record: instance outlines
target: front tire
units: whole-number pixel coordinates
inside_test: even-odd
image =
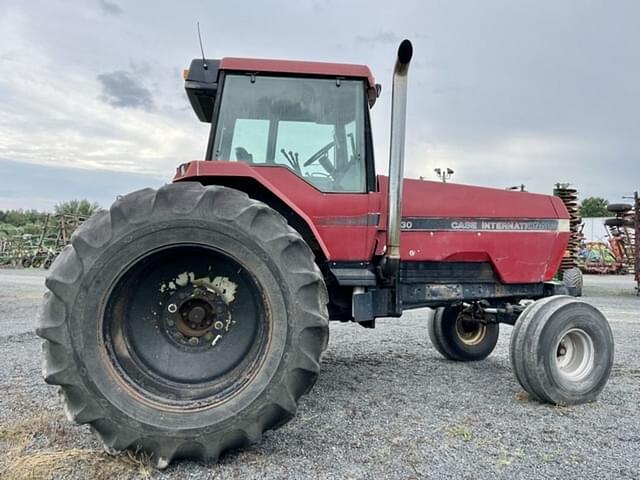
[[[553,296],[536,301],[521,314],[512,333],[510,348],[513,368],[517,379],[523,388],[531,395],[541,401],[561,405],[569,405],[589,402],[595,400],[606,384],[613,364],[614,348],[612,332],[606,319],[597,309],[587,303],[568,296]]]
[[[428,321],[428,330],[431,341],[436,350],[447,359],[457,361],[476,361],[485,359],[495,348],[499,335],[499,325],[495,323],[482,323],[476,320],[466,319],[459,307],[442,307],[437,309],[435,313]]]
[[[90,423],[110,452],[134,449],[151,455],[157,467],[164,468],[175,458],[191,458],[214,462],[223,451],[259,442],[264,430],[276,428],[294,417],[298,398],[312,387],[319,371],[320,356],[328,342],[327,290],[308,246],[276,211],[236,190],[188,182],[167,185],[158,190],[146,189],[122,197],[107,211],[97,213],[74,233],[72,240],[52,266],[46,282],[49,290],[36,333],[44,339],[44,374],[46,382],[60,386],[68,418],[78,423]]]

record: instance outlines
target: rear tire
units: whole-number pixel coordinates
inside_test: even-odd
[[[90,423],[110,453],[129,449],[150,454],[157,468],[164,468],[175,458],[191,458],[214,462],[223,451],[259,442],[263,431],[281,426],[295,415],[298,398],[312,387],[318,376],[320,357],[328,342],[327,291],[321,274],[306,243],[276,211],[236,190],[187,182],[134,192],[117,200],[109,211],[99,212],[79,228],[51,268],[46,281],[48,290],[36,334],[44,338],[44,374],[46,382],[60,386],[67,416],[77,423]]]
[[[567,296],[553,296],[536,301],[518,319],[511,338],[510,349],[513,368],[517,379],[521,385],[531,396],[545,402],[561,405],[569,405],[589,402],[595,400],[606,384],[613,364],[614,346],[610,327],[606,319],[597,309],[586,303]]]
[[[583,275],[581,270],[576,267],[568,269],[563,272],[563,282],[566,286],[575,288],[575,295],[578,297],[582,296],[583,288]]]
[[[499,325],[495,323],[483,323],[467,320],[461,315],[460,307],[442,307],[437,309],[435,313],[428,321],[428,330],[431,341],[436,350],[447,359],[457,361],[476,361],[485,359],[495,348],[499,335]]]

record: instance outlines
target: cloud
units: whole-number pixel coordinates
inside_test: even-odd
[[[122,70],[100,74],[96,77],[102,87],[102,94],[100,98],[107,103],[115,107],[122,107],[141,108],[148,111],[154,110],[155,106],[151,92],[144,86],[140,80],[136,78],[130,73]]]
[[[42,29],[33,23],[33,17],[14,11],[0,18],[0,55],[11,55],[16,61],[0,63],[0,157],[37,168],[34,164],[59,167],[78,167],[89,170],[108,170],[132,173],[161,174],[172,173],[177,165],[186,160],[203,158],[209,124],[198,122],[192,112],[179,109],[187,104],[174,65],[163,65],[160,61],[153,63],[153,72],[143,77],[139,72],[146,70],[145,62],[136,61],[125,69],[134,77],[132,84],[138,84],[134,78],[151,78],[148,88],[153,88],[155,109],[151,111],[144,108],[115,108],[99,98],[105,93],[101,82],[92,80],[99,74],[94,49],[83,49],[79,43],[74,54],[80,58],[86,53],[87,62],[69,61],[59,55],[69,50],[51,50],[52,46],[35,35],[42,34]],[[115,59],[107,60],[105,55],[100,54],[100,65],[104,65],[103,72],[116,72],[123,59],[120,52]],[[28,196],[38,197],[38,189],[31,190],[30,181],[19,182],[15,185]],[[0,197],[5,197],[6,183],[0,187]],[[147,93],[137,97],[151,99],[146,87]],[[68,15],[78,14],[70,6]],[[65,17],[59,11],[50,16]],[[55,4],[61,8],[67,5]]]
[[[406,36],[414,42],[415,52],[409,80],[406,171],[409,176],[425,175],[435,180],[433,168],[451,167],[456,171],[453,181],[502,187],[524,183],[533,191],[550,191],[555,181],[571,181],[583,194],[605,196],[612,201],[640,187],[640,122],[636,121],[640,105],[640,65],[638,57],[640,2],[624,0],[613,7],[606,2],[549,2],[493,0],[482,2],[428,2],[408,0],[399,8],[373,9],[369,0],[300,2],[268,0],[240,9],[235,2],[217,3],[214,17],[208,1],[194,1],[187,10],[180,2],[166,2],[154,9],[153,22],[148,22],[149,9],[141,2],[104,1],[127,9],[117,20],[96,2],[30,2],[6,0],[0,8],[0,157],[26,163],[150,173],[170,172],[184,160],[202,158],[210,125],[198,122],[186,100],[180,73],[190,58],[200,56],[193,19],[201,19],[206,53],[209,57],[238,56],[299,59],[367,64],[385,88],[371,115],[378,172],[387,171],[392,66],[398,41]],[[286,27],[276,30],[263,20],[276,13]],[[215,26],[215,39],[206,30]]]
[[[121,7],[115,3],[108,0],[97,0],[103,12],[108,15],[117,16],[122,15],[123,11]]]
[[[160,175],[138,174],[127,172],[115,172],[102,169],[85,169],[40,165],[10,161],[0,158],[0,211],[16,208],[35,208],[51,212],[55,204],[74,198],[85,198],[93,202],[97,202],[104,208],[108,208],[118,195],[122,195],[141,188],[150,187],[156,188],[169,181],[172,171],[168,170]]]
[[[355,40],[359,43],[366,44],[367,46],[388,45],[393,45],[399,42],[400,38],[392,32],[388,31],[383,31],[376,34],[370,35],[359,35],[355,36]]]
[[[317,14],[321,13],[330,6],[331,2],[331,0],[313,0],[312,5],[312,11]]]

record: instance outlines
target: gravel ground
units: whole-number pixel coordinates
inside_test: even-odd
[[[218,465],[207,466],[190,462],[179,462],[163,472],[150,471],[143,462],[127,457],[113,458],[104,455],[89,428],[69,425],[61,416],[55,389],[43,383],[40,373],[40,340],[32,333],[43,290],[43,272],[0,269],[0,477],[113,478],[245,478],[640,478],[640,297],[635,297],[632,277],[585,277],[585,299],[601,309],[611,322],[616,343],[616,358],[612,377],[597,403],[562,409],[529,401],[515,380],[508,359],[510,328],[505,325],[496,351],[486,361],[463,365],[443,360],[429,343],[424,319],[428,311],[409,312],[401,319],[380,320],[375,331],[351,324],[332,324],[330,345],[323,362],[321,377],[312,392],[302,399],[297,417],[279,430],[267,433],[262,444],[244,451],[225,455]]]

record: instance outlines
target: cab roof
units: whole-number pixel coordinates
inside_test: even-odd
[[[283,73],[289,73],[305,75],[316,75],[338,77],[362,78],[367,80],[369,88],[375,89],[375,80],[369,67],[365,65],[334,63],[302,61],[247,58],[225,57],[220,60],[219,69],[224,70],[231,71]]]

